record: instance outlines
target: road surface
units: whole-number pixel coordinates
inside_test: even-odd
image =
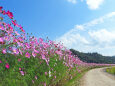
[[[105,68],[95,68],[97,69],[93,69],[87,72],[84,76],[82,80],[84,80],[80,82],[82,82],[82,85],[80,86],[115,86],[115,76],[112,75],[105,72],[104,71]]]

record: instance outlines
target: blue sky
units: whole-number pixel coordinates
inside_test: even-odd
[[[22,25],[26,31],[26,32],[31,33],[37,37],[42,37],[44,38],[48,36],[51,40],[61,41],[65,46],[69,48],[73,48],[80,51],[85,52],[96,52],[100,53],[104,55],[115,55],[115,22],[115,5],[114,7],[115,0],[0,0],[0,5],[4,7],[4,9],[12,11],[14,15],[14,17],[18,22],[18,23]]]

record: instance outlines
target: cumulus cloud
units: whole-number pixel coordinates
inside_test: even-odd
[[[107,15],[104,17],[110,17],[108,18],[115,16],[115,12],[112,12]]]
[[[86,0],[86,3],[89,9],[94,10],[98,9],[102,4],[103,4],[104,0]],[[75,4],[77,3],[77,0],[66,0],[69,2]],[[79,0],[82,2],[84,2],[84,0]]]
[[[103,0],[86,0],[86,2],[89,8],[93,10],[98,9],[100,5],[105,1]]]
[[[77,3],[77,0],[67,0],[67,1],[72,3],[75,4]]]
[[[105,29],[100,29],[102,30],[93,31],[95,30],[91,31],[88,32],[91,37],[95,40],[100,43],[110,43],[114,41],[115,41],[115,32],[114,31],[110,32],[112,31],[108,31]]]
[[[57,41],[61,41],[64,45],[71,48],[72,45],[81,43],[84,44],[89,44],[89,43],[84,37],[79,34],[75,33],[71,34],[71,32],[69,32],[65,34],[61,37],[57,39]],[[63,40],[63,41],[62,42],[62,40]]]
[[[86,23],[78,25],[75,25],[74,28],[69,31],[63,35],[57,38],[56,41],[61,41],[65,46],[69,48],[73,48],[80,51],[85,52],[98,52],[105,55],[113,55],[113,52],[115,52],[115,48],[114,49],[112,48],[115,47],[115,25],[114,23],[115,21],[115,12],[110,12],[112,13],[109,13],[99,18],[98,18]],[[111,50],[113,51],[107,51],[108,50],[106,49]]]

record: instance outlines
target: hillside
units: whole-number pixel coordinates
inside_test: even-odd
[[[115,56],[104,56],[100,54],[96,53],[86,53],[80,52],[76,50],[72,49],[70,49],[74,55],[76,55],[83,61],[89,63],[102,63],[111,64],[115,63]]]

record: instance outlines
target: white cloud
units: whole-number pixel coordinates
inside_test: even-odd
[[[115,55],[113,52],[115,52],[115,23],[114,25],[115,19],[115,12],[110,12],[112,13],[109,13],[99,18],[98,18],[86,23],[78,25],[75,25],[74,28],[69,31],[60,37],[55,40],[60,41],[65,45],[65,46],[69,48],[73,48],[80,51],[85,52],[98,52],[105,55]],[[113,50],[111,51],[107,51],[107,49],[109,50]],[[114,50],[113,48],[114,46]]]
[[[91,37],[95,40],[100,43],[111,43],[115,41],[115,32],[113,30],[112,32],[108,31],[105,29],[100,29],[102,30],[94,31],[95,30],[91,31],[88,32]]]
[[[106,20],[104,19],[109,19],[114,16],[115,16],[115,12],[110,12],[112,13],[109,13],[99,18],[93,20],[89,22],[85,23],[81,25],[75,25],[74,30],[76,29],[83,30],[86,28],[97,25],[98,24],[100,24],[104,22]]]
[[[105,1],[103,0],[86,0],[86,2],[89,8],[93,10],[98,9],[96,8],[100,8],[98,7]]]
[[[103,4],[104,0],[86,0],[86,4],[87,4],[89,9],[94,10],[98,9],[102,4]],[[69,2],[75,4],[77,3],[77,0],[66,0]],[[84,0],[79,0],[82,2],[84,2]]]
[[[79,44],[80,43],[85,44],[89,44],[89,42],[83,37],[79,34],[75,33],[74,33],[69,32],[65,34],[61,37],[56,40],[57,41],[61,41],[65,46],[70,47],[74,44]]]
[[[115,12],[112,12],[110,13],[104,17],[109,17],[109,18],[113,16],[115,16]]]
[[[72,3],[75,4],[77,3],[77,0],[67,0],[67,1]]]
[[[75,25],[75,28],[80,30],[84,30],[84,26],[82,25]]]

